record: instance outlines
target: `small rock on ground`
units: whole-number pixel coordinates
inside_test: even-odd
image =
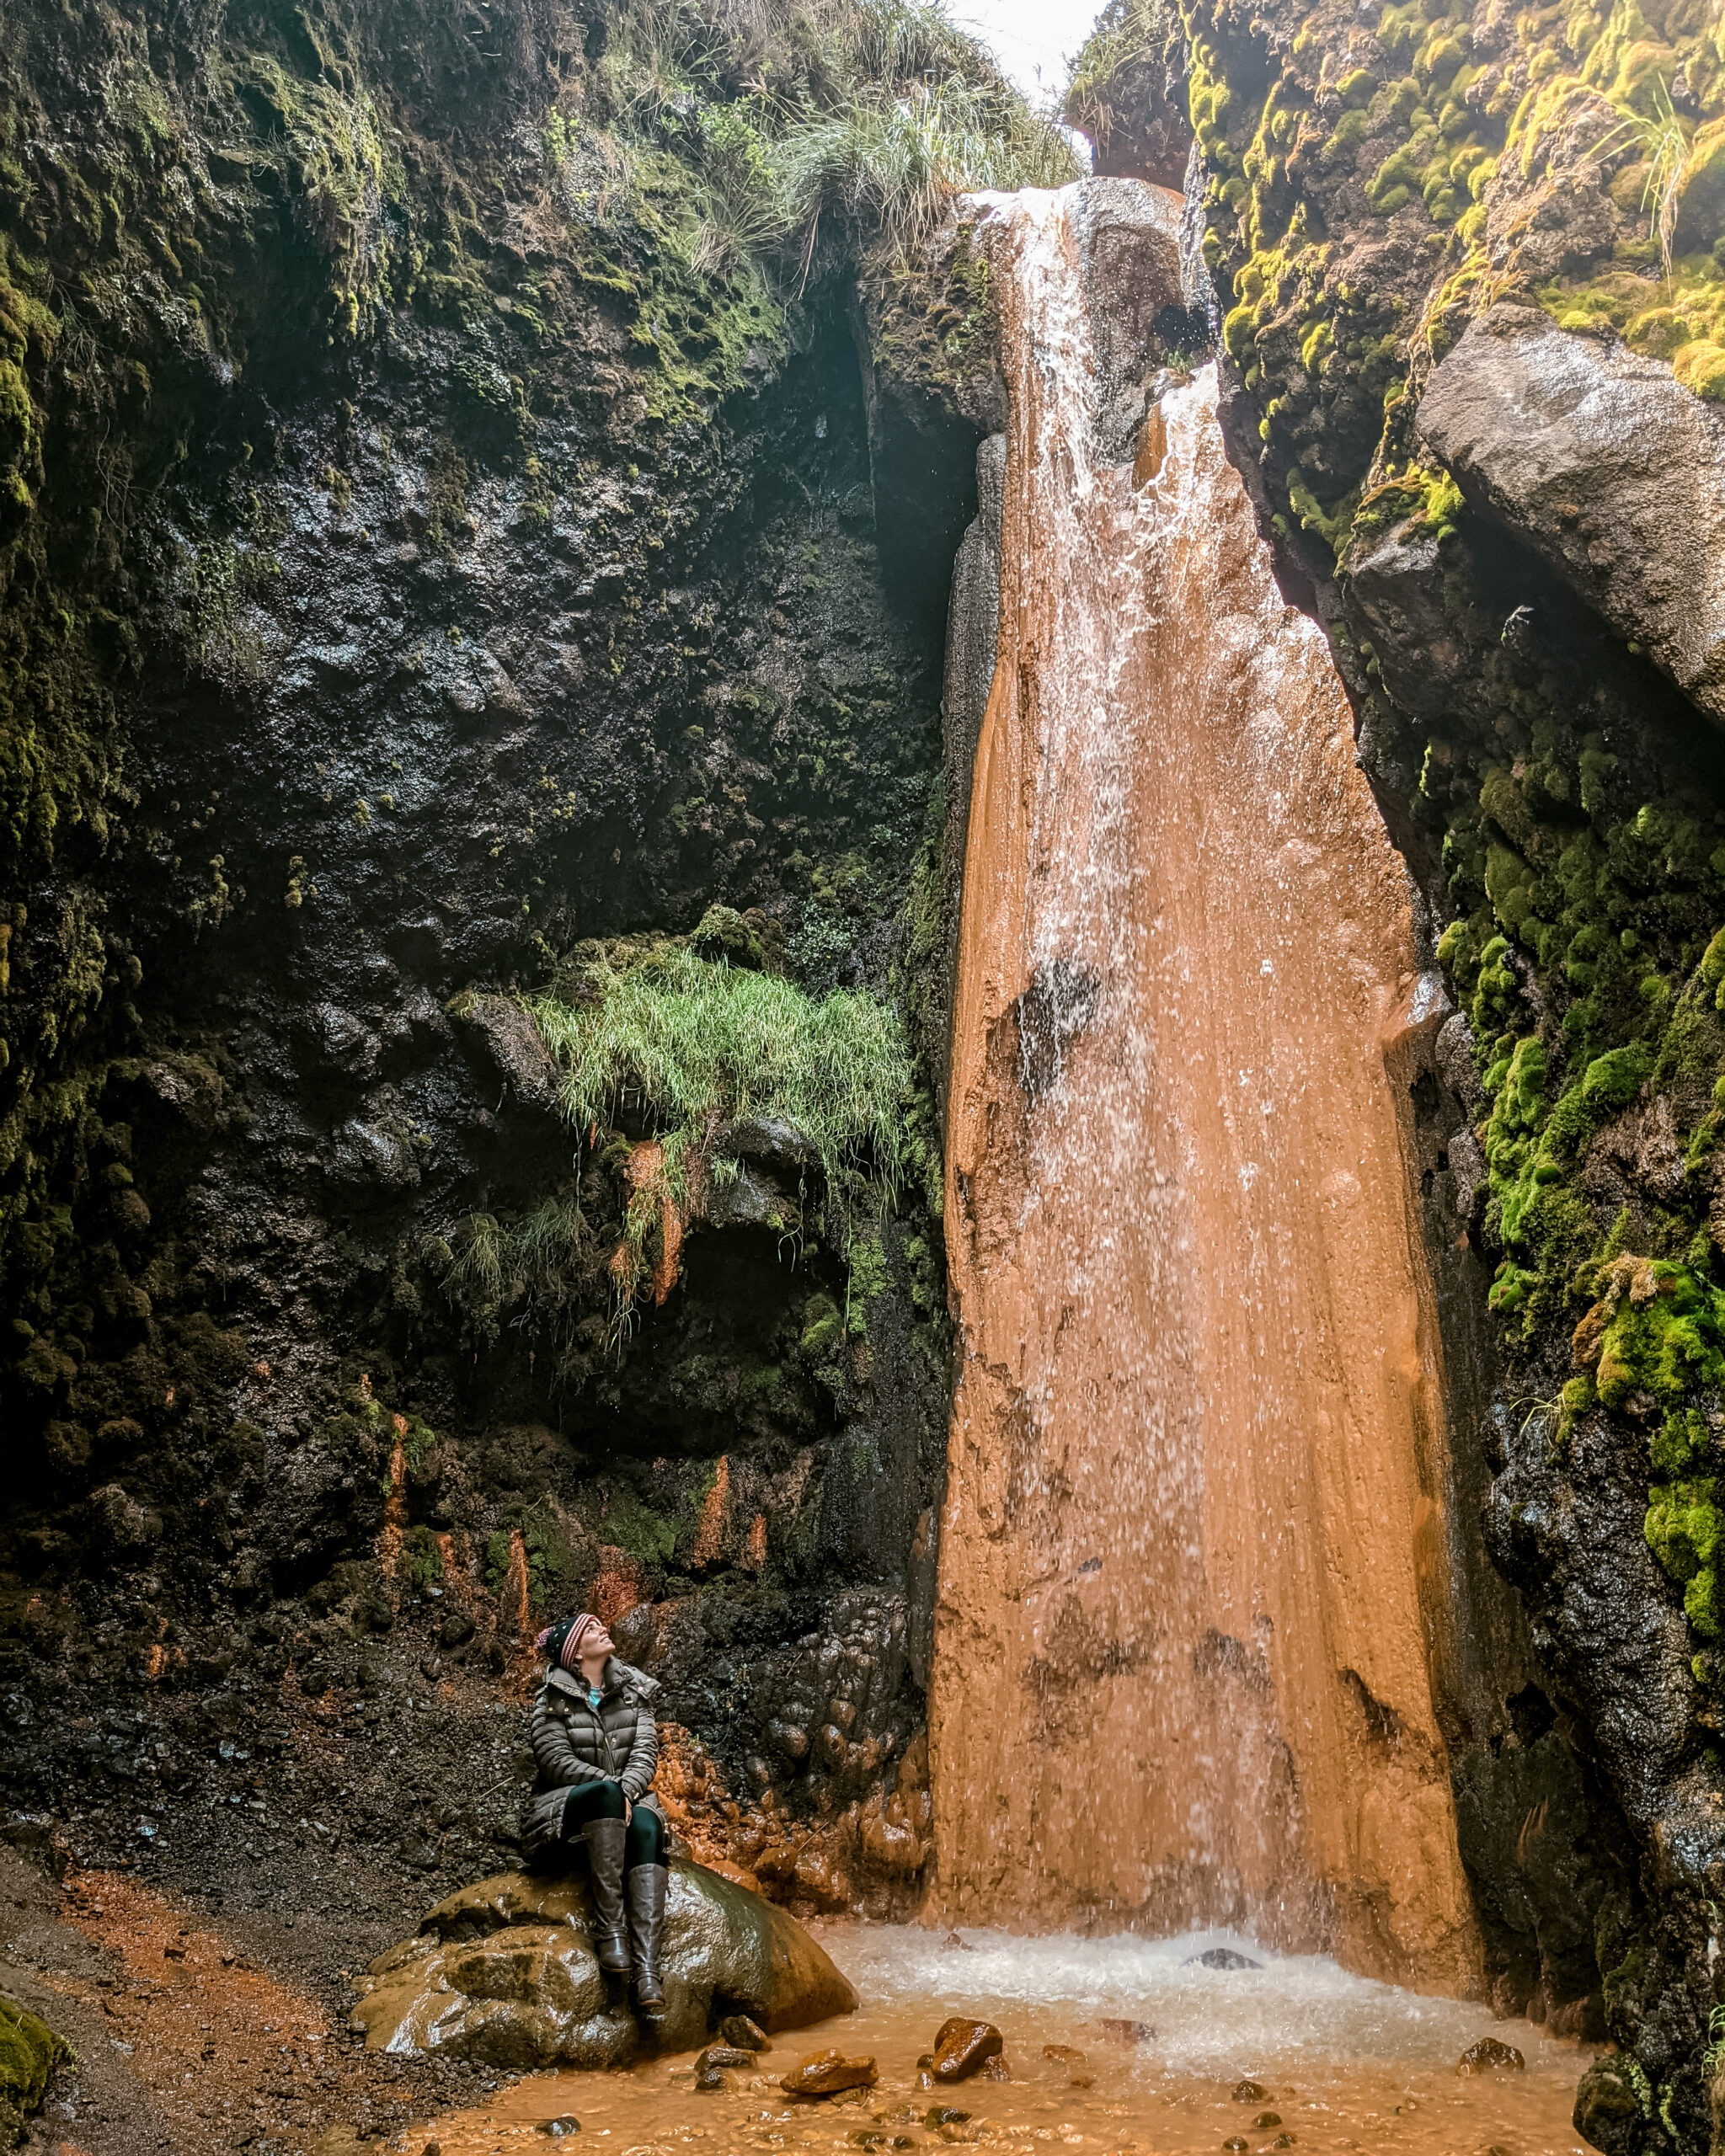
[[[1002,2033],[992,2023],[953,2016],[943,2024],[935,2039],[930,2068],[937,2081],[950,2082],[966,2079],[1003,2052]]]
[[[709,2068],[747,2068],[755,2063],[752,2052],[729,2044],[715,2043],[706,2047],[697,2057],[696,2064],[697,2073]]]
[[[1156,2030],[1152,2025],[1136,2020],[1112,2017],[1103,2019],[1099,2025],[1103,2032],[1115,2041],[1126,2043],[1145,2043],[1156,2040]]]
[[[782,2077],[781,2086],[791,2095],[809,2097],[827,2096],[851,2089],[873,2085],[879,2078],[876,2063],[873,2057],[848,2058],[835,2047],[824,2052],[807,2055],[792,2072]]]
[[[1493,2071],[1525,2071],[1525,2057],[1519,2050],[1494,2038],[1484,2037],[1468,2047],[1461,2055],[1456,2068],[1458,2074],[1467,2076]]]

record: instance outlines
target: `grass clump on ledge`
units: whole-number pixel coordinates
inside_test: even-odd
[[[978,40],[955,24],[937,0],[623,0],[615,11],[595,97],[585,110],[553,119],[561,142],[575,143],[596,114],[608,121],[624,168],[668,152],[687,173],[687,200],[662,212],[662,239],[705,277],[763,271],[779,286],[806,280],[822,250],[879,270],[916,251],[955,195],[971,189],[1060,185],[1080,175],[1072,149],[1049,118],[1030,105]]]
[[[899,1014],[865,990],[835,991],[817,1001],[786,979],[671,944],[622,961],[608,953],[585,963],[572,993],[523,998],[524,1006],[559,1070],[558,1104],[586,1144],[616,1156],[627,1190],[622,1236],[607,1265],[615,1302],[611,1342],[619,1348],[644,1289],[661,1303],[679,1276],[684,1230],[740,1172],[735,1127],[751,1119],[787,1127],[769,1148],[799,1163],[799,1200],[783,1225],[800,1241],[807,1235],[809,1171],[819,1169],[828,1243],[850,1263],[859,1218],[872,1230],[896,1202],[907,1176],[929,1177],[930,1148],[919,1134],[916,1080],[908,1036]],[[531,1222],[514,1240],[511,1254],[535,1278],[543,1270],[544,1241]],[[615,1128],[622,1120],[649,1134],[631,1143]]]
[[[869,1194],[889,1204],[907,1164],[905,1111],[915,1087],[909,1043],[898,1015],[865,991],[836,991],[816,1001],[784,979],[706,959],[687,948],[671,947],[620,968],[603,960],[585,969],[580,1000],[569,1003],[550,995],[527,999],[525,1006],[562,1073],[558,1097],[564,1113],[583,1134],[609,1128],[620,1108],[632,1108],[656,1129],[676,1196],[686,1200],[692,1165],[709,1155],[730,1123],[766,1116],[792,1124],[817,1157],[830,1195]]]

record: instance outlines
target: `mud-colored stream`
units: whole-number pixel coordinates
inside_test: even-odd
[[[821,1938],[863,1997],[857,2013],[778,2038],[756,2073],[733,2073],[723,2092],[697,2093],[686,2057],[614,2074],[547,2073],[521,2082],[488,2106],[413,2127],[394,2145],[416,2156],[434,2139],[443,2156],[487,2156],[516,2145],[548,2146],[542,2124],[568,2114],[580,2120],[579,2146],[636,2156],[689,2149],[728,2152],[1051,2144],[1115,2156],[1194,2156],[1226,2148],[1398,2152],[1398,2156],[1585,2156],[1569,2122],[1578,2052],[1525,2022],[1496,2023],[1484,2007],[1426,1998],[1349,1974],[1326,1958],[1276,1956],[1212,1934],[1167,1941],[964,1932],[962,1947],[916,1927],[833,1926]],[[986,2015],[1003,2030],[1012,2081],[924,2089],[916,2065],[942,2020],[954,2011]],[[808,2052],[833,2045],[878,2060],[878,2086],[836,2100],[792,2103],[777,2080]],[[1459,2076],[1461,2052],[1485,2035],[1516,2046],[1526,2071]],[[1263,1963],[1258,1971],[1215,1971],[1188,1964],[1188,1956],[1226,1942]],[[963,2123],[931,2127],[926,2116],[937,2105],[968,2112]],[[1082,2052],[1081,2063],[1045,2057],[1045,2045]],[[1249,2078],[1269,2094],[1236,2100],[1233,2091]],[[1154,2036],[1107,2028],[1110,2021],[1143,2025]]]

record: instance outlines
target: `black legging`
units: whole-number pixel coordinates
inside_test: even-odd
[[[615,1780],[605,1780],[572,1787],[566,1801],[562,1821],[562,1838],[568,1843],[579,1840],[585,1824],[601,1818],[623,1819],[627,1806],[623,1791]],[[625,1838],[624,1871],[643,1865],[665,1865],[665,1823],[655,1808],[638,1802],[633,1806]]]

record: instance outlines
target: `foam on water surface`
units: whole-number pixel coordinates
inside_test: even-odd
[[[1023,2009],[1150,2021],[1157,2031],[1155,2045],[1144,2047],[1158,2071],[1244,2076],[1268,2067],[1384,2065],[1452,2070],[1461,2051],[1482,2036],[1503,2035],[1485,2005],[1422,1995],[1350,1973],[1327,1956],[1278,1955],[1238,1935],[1211,1930],[1158,1941],[1124,1934],[1092,1939],[1071,1933],[1027,1939],[1002,1932],[966,1929],[949,1935],[912,1926],[844,1925],[814,1930],[865,1999],[914,1996],[1006,2023]],[[1535,2063],[1541,2058],[1573,2079],[1578,2071],[1574,2045],[1546,2039],[1530,2024],[1518,2023],[1517,2047]],[[1258,1970],[1219,1970],[1199,1965],[1194,1957],[1222,1947],[1262,1964]]]

